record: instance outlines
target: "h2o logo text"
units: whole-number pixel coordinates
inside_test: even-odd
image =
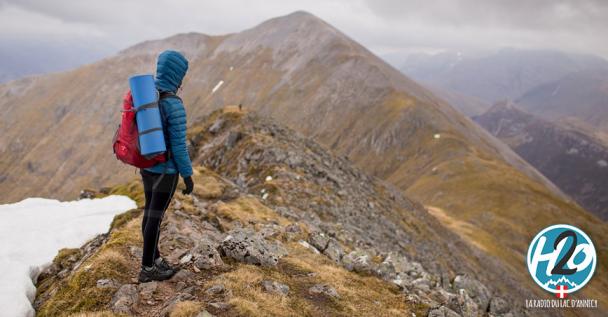
[[[545,228],[533,239],[528,249],[527,262],[528,269],[535,282],[544,289],[549,292],[556,294],[558,298],[565,298],[569,294],[581,289],[592,278],[597,262],[596,250],[590,238],[582,230],[570,225],[560,224]]]

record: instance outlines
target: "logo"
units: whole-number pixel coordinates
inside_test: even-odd
[[[590,238],[581,230],[573,226],[564,224],[560,224],[547,227],[537,234],[529,246],[527,257],[527,264],[529,272],[536,283],[545,290],[555,294],[559,298],[565,298],[570,294],[576,292],[587,284],[591,278],[595,270],[597,262],[596,250]]]

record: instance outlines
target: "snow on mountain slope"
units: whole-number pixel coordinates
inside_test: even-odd
[[[30,302],[35,298],[36,289],[32,281],[38,274],[41,268],[50,262],[60,248],[77,247],[96,235],[106,231],[114,216],[136,206],[134,201],[124,196],[109,196],[104,198],[62,202],[55,200],[40,198],[29,198],[13,204],[6,204],[0,205],[0,216],[2,220],[0,224],[0,267],[4,268],[0,280],[0,304],[3,308],[0,312],[0,316],[34,316],[34,311]]]

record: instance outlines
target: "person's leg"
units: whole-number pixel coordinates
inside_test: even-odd
[[[160,233],[160,227],[164,218],[164,214],[166,210],[169,206],[171,202],[173,196],[177,188],[177,183],[178,185],[179,178],[178,174],[168,174],[164,176],[167,177],[167,181],[171,187],[167,187],[169,190],[169,197],[167,200],[163,210],[162,215],[158,224],[158,228],[157,233],[155,244],[154,261],[161,257],[159,247],[158,249],[158,244]]]
[[[162,175],[162,178],[155,189],[152,190],[148,218],[145,225],[143,233],[144,241],[142,263],[143,266],[149,267],[153,266],[155,260],[159,254],[158,251],[158,238],[160,230],[160,226],[164,213],[168,206],[176,188],[178,178],[178,174],[165,174],[163,177],[162,174],[157,174],[152,176],[155,183]]]
[[[154,182],[153,175],[151,175],[146,171],[142,169],[140,173],[142,177],[144,191],[145,199],[144,209],[141,228],[142,233],[142,237],[143,237],[146,224],[149,217],[150,204],[152,195],[152,187]]]
[[[150,208],[152,193],[153,186],[158,178],[159,174],[146,171],[142,169],[140,172],[142,176],[145,198],[144,213],[143,213],[141,229],[142,233],[142,238],[145,234],[145,228],[149,218],[150,218]],[[155,254],[159,254],[158,248],[155,250]]]

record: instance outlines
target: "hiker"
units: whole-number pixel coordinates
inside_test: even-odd
[[[142,266],[139,276],[139,282],[143,283],[155,280],[159,281],[171,278],[177,271],[168,264],[159,253],[158,244],[161,223],[165,212],[169,205],[178,183],[180,174],[185,184],[184,194],[191,194],[194,185],[191,177],[193,173],[186,143],[186,112],[180,98],[163,98],[162,95],[175,95],[180,87],[188,68],[188,60],[179,52],[167,50],[161,53],[158,58],[155,85],[161,96],[159,103],[163,117],[163,123],[165,134],[165,142],[167,146],[169,158],[166,162],[159,163],[149,168],[140,169],[145,195],[145,204],[142,224],[143,244]]]

